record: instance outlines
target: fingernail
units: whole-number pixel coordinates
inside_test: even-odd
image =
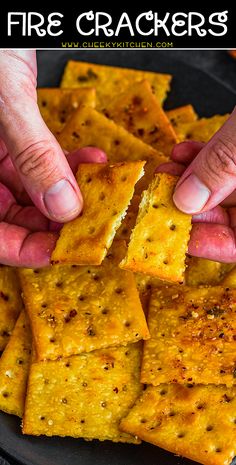
[[[44,198],[44,202],[49,214],[57,221],[61,221],[74,218],[81,210],[81,201],[68,180],[62,179],[50,187],[46,192]]]
[[[208,200],[211,194],[211,192],[205,184],[201,182],[201,181],[196,175],[192,174],[181,183],[174,193],[173,198],[175,205],[181,210],[186,213],[195,213],[200,211],[204,207]]]

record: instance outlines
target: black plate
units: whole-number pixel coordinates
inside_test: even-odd
[[[39,67],[39,86],[57,86],[64,66],[68,59],[81,59],[85,61],[137,68],[170,73],[174,75],[171,92],[166,103],[166,108],[172,108],[176,106],[192,103],[200,115],[207,116],[217,113],[224,113],[232,110],[236,101],[236,93],[225,86],[223,82],[216,81],[213,77],[196,68],[174,59],[174,52],[151,51],[45,51],[40,53],[38,57]],[[0,448],[10,456],[25,465],[142,465],[146,462],[150,465],[189,465],[194,463],[186,459],[182,459],[151,445],[144,443],[140,446],[113,444],[109,442],[100,443],[97,441],[87,442],[70,438],[36,438],[28,436],[22,436],[20,429],[20,421],[14,417],[0,413]]]

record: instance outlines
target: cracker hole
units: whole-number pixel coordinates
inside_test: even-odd
[[[112,215],[112,216],[116,216],[118,213],[118,211],[117,210],[113,210]]]
[[[104,401],[102,402],[101,403],[101,407],[105,408],[107,405],[108,404]]]
[[[47,106],[47,102],[43,100],[41,103],[42,107],[46,107]]]
[[[201,403],[198,403],[200,404],[196,404],[198,405],[196,406],[198,410],[203,410],[205,407],[205,405]]]
[[[153,242],[153,239],[149,237],[145,240],[148,242]]]
[[[62,288],[63,283],[60,281],[56,283],[56,287],[60,288],[61,286]]]
[[[83,382],[82,385],[83,387],[87,387],[87,382]]]
[[[20,358],[18,359],[17,359],[16,363],[19,365],[23,365],[24,364],[24,360]]]
[[[218,447],[215,449],[216,454],[217,453],[223,452],[222,451],[222,449]]]
[[[40,416],[40,420],[43,421],[45,420],[45,416]]]
[[[177,414],[173,411],[171,411],[169,414],[170,417],[173,417]]]
[[[185,437],[185,433],[181,432],[176,436],[179,438],[184,438]]]
[[[68,367],[70,367],[70,363],[68,362],[66,362],[65,366]]]
[[[9,393],[7,392],[3,392],[2,396],[5,398],[8,398],[9,397]]]
[[[66,398],[62,398],[61,401],[63,404],[67,404],[67,399]]]
[[[88,229],[89,234],[93,234],[95,231],[95,227],[89,227],[89,231]]]
[[[55,338],[50,338],[50,342],[53,343],[55,343]]]
[[[163,259],[163,264],[168,265],[168,260],[166,258],[164,261]]]
[[[124,182],[127,180],[127,176],[124,175],[121,177],[121,181]]]
[[[105,195],[102,191],[99,196],[99,200],[103,201],[105,199]]]
[[[81,295],[77,298],[81,301],[84,301],[85,299],[86,298],[82,295]]]
[[[44,304],[41,304],[42,309],[43,308],[47,308],[47,304],[46,303],[42,303]]]
[[[86,179],[86,183],[90,183],[92,180],[91,176],[88,176]]]
[[[104,316],[105,315],[109,313],[109,310],[105,308],[104,309],[103,308],[101,312]]]
[[[151,206],[155,209],[158,209],[159,208],[158,204],[155,203]]]
[[[173,224],[171,224],[169,228],[169,229],[173,231],[176,230],[176,226]]]
[[[162,396],[167,394],[167,390],[166,389],[162,389],[160,392],[161,397]]]
[[[84,424],[85,422],[84,418],[83,420],[82,418],[80,421],[81,424]]]
[[[212,425],[208,425],[206,428],[206,431],[209,432],[213,430],[213,426]]]
[[[116,288],[115,291],[117,295],[118,293],[118,295],[122,293],[123,289],[121,288]]]
[[[93,277],[94,281],[99,281],[100,277],[98,275],[94,275]]]
[[[125,322],[125,327],[130,327],[131,325],[132,324],[128,321]]]
[[[78,133],[74,131],[73,130],[72,135],[75,139],[79,139],[80,137]]]
[[[144,418],[142,418],[140,422],[144,424],[145,423],[148,421]]]
[[[34,269],[34,273],[37,274],[41,273],[40,272],[38,269]]]

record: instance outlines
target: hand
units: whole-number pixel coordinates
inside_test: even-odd
[[[37,105],[36,82],[37,69],[35,51],[15,50],[6,51],[2,50],[0,54],[0,263],[16,266],[38,267],[48,265],[57,237],[58,224],[68,221],[76,217],[81,211],[83,202],[81,194],[73,173],[76,169],[79,162],[106,162],[106,156],[101,150],[93,148],[84,148],[66,157],[58,143],[45,124],[41,116]]]
[[[229,119],[207,144],[196,142],[184,142],[175,146],[172,153],[172,162],[158,166],[157,171],[169,173],[180,176],[173,198],[177,207],[184,212],[193,214],[193,226],[188,250],[191,255],[228,263],[236,261],[236,111],[234,111]]]

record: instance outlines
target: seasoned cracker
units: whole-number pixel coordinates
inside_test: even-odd
[[[181,141],[185,139],[185,131],[186,133],[185,125],[189,123],[191,123],[197,120],[198,116],[195,111],[192,105],[187,105],[183,106],[167,111],[166,114],[170,121],[178,137],[178,141]]]
[[[157,387],[148,387],[144,392],[126,418],[121,421],[120,430],[136,435],[144,440],[174,453],[188,458],[206,465],[229,465],[236,454],[235,432],[236,404],[236,387],[230,389],[223,386],[193,386],[189,384],[188,386],[172,385],[161,385]]]
[[[149,384],[158,385],[162,383],[182,383],[225,384],[229,386],[236,384],[236,343],[235,339],[236,333],[236,291],[221,287],[203,288],[195,288],[176,286],[170,287],[166,286],[155,290],[152,294],[148,318],[148,325],[151,337],[144,345],[144,353],[142,367],[142,382]]]
[[[209,118],[202,118],[194,122],[181,125],[181,132],[176,131],[179,137],[179,141],[188,140],[193,140],[203,142],[208,142],[211,138],[221,127],[225,123],[229,117],[229,113],[225,115],[215,115]]]
[[[136,193],[140,193],[149,183],[157,166],[169,160],[164,155],[138,139],[123,128],[119,126],[92,108],[82,107],[70,119],[59,137],[59,142],[64,149],[70,152],[76,149],[87,146],[95,146],[103,150],[106,154],[110,163],[144,160],[147,162],[145,166],[145,175],[139,182],[136,188]]]
[[[102,164],[80,164],[77,174],[77,180],[84,200],[82,214],[75,219],[65,224],[60,232],[60,236],[57,242],[51,258],[53,262],[60,263],[87,265],[100,265],[111,245],[117,230],[120,226],[133,195],[136,182],[143,176],[145,162],[141,161],[140,162],[122,163],[114,165]]]
[[[183,282],[185,266],[185,256],[189,239],[191,227],[191,216],[179,211],[174,204],[172,198],[173,192],[178,178],[165,173],[156,175],[148,190],[143,193],[136,224],[131,236],[126,257],[120,264],[121,268],[133,271],[155,276],[161,279],[172,282]]]
[[[111,440],[115,442],[123,442],[138,443],[137,439],[126,433],[121,433],[118,428],[121,418],[127,415],[142,390],[142,386],[139,381],[140,369],[141,346],[139,343],[111,349],[103,349],[81,355],[55,361],[38,362],[34,360],[31,366],[28,387],[25,412],[23,423],[23,433],[32,435],[63,436],[81,437],[89,439]]]
[[[26,391],[31,349],[31,333],[28,318],[23,309],[20,315],[14,329],[7,346],[4,351],[0,360],[0,410],[4,411],[4,412],[22,417],[23,415],[24,406]]]
[[[177,137],[169,120],[162,108],[155,95],[153,94],[150,83],[146,80],[134,83],[123,93],[114,97],[104,110],[104,114],[115,121],[119,125],[123,126],[128,131],[149,145],[169,156],[173,147],[177,142]]]
[[[0,351],[3,351],[7,344],[12,333],[15,323],[22,308],[22,304],[20,286],[19,282],[18,277],[14,268],[6,266],[0,265]]]
[[[81,104],[88,106],[95,107],[96,103],[96,92],[94,88],[71,89],[49,88],[37,88],[38,103],[41,114],[45,122],[53,134],[57,136],[64,127],[68,119],[72,114]]]
[[[101,266],[88,267],[82,266],[55,266],[37,270],[25,269],[20,269],[25,305],[30,318],[38,359],[55,359],[94,350],[100,348],[133,342],[150,337],[132,273],[125,272],[117,267],[125,252],[125,246],[123,242],[115,241],[113,247]]]
[[[234,264],[222,263],[206,259],[190,256],[192,257],[188,257],[187,263],[188,265],[186,269],[185,279],[186,285],[196,287],[200,285],[216,285],[222,282],[224,276],[236,265]],[[226,285],[223,280],[223,286],[227,286]]]
[[[171,76],[167,74],[163,74],[141,70],[137,70],[120,67],[115,67],[92,63],[76,61],[67,61],[61,84],[61,87],[76,88],[78,87],[91,86],[96,88],[97,96],[97,107],[100,109],[105,108],[112,96],[121,94],[128,86],[135,84],[135,82],[147,79],[151,85],[154,93],[161,104],[164,101],[170,88]]]

